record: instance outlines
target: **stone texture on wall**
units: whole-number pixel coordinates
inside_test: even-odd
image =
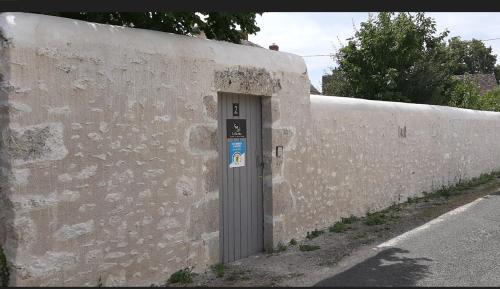
[[[461,80],[469,81],[476,85],[478,88],[480,93],[483,94],[494,89],[499,86],[498,85],[498,84],[494,73],[484,73],[469,74],[467,73],[463,75],[458,75],[452,76],[455,78]]]
[[[441,106],[374,101],[351,98],[311,95],[311,129],[308,143],[300,146],[301,154],[289,153],[284,173],[284,184],[274,189],[283,190],[274,194],[283,198],[277,205],[283,213],[283,233],[279,235],[283,242],[297,236],[304,236],[306,231],[326,227],[339,220],[352,214],[362,216],[367,212],[381,209],[395,202],[404,202],[409,197],[432,191],[474,177],[500,169],[500,112],[478,111]]]
[[[199,271],[219,261],[219,198],[217,172],[217,92],[235,92],[288,101],[307,94],[309,86],[305,65],[299,56],[264,49],[152,31],[111,26],[40,15],[19,13],[5,13],[0,15],[1,43],[1,68],[2,190],[0,224],[1,242],[11,266],[11,285],[80,285],[95,286],[100,278],[104,285],[147,285],[162,282],[174,271],[193,265]],[[272,129],[278,128],[274,114],[266,116]],[[304,113],[309,107],[304,103]],[[272,235],[267,241],[272,245]]]
[[[326,226],[346,215],[363,214],[420,193],[500,168],[500,113],[475,111],[453,108],[309,95],[310,86],[304,61],[296,55],[247,46],[152,31],[119,27],[33,14],[3,13],[0,17],[0,245],[4,248],[11,270],[11,285],[35,286],[52,285],[97,285],[100,279],[104,285],[148,285],[165,281],[171,273],[193,264],[198,271],[219,261],[219,202],[217,120],[217,93],[240,93],[262,98],[264,179],[264,241],[266,247],[304,237],[307,231]],[[276,157],[275,146],[283,146],[283,158]]]

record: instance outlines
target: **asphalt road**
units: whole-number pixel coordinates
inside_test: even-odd
[[[319,282],[314,286],[500,286],[500,192],[480,199],[442,215],[426,224],[377,246],[360,252],[352,258],[352,264],[344,265],[345,270]]]

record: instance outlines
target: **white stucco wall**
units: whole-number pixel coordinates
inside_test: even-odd
[[[390,205],[394,202],[406,201],[408,197],[436,190],[449,185],[500,169],[500,113],[439,106],[377,101],[340,97],[311,95],[311,137],[310,147],[304,151],[311,154],[307,165],[297,165],[290,167],[290,177],[298,167],[313,180],[308,186],[304,185],[300,193],[291,188],[291,207],[283,218],[288,223],[287,228],[291,238],[295,229],[306,223],[303,219],[309,219],[311,225],[305,231],[328,226],[343,217],[353,214],[361,216],[367,212],[381,209]]]
[[[309,86],[305,64],[299,56],[265,49],[153,31],[112,26],[34,14],[6,13],[0,15],[1,49],[1,78],[2,186],[0,224],[0,241],[11,266],[11,285],[96,285],[100,277],[104,285],[147,285],[162,282],[172,273],[187,266],[195,266],[195,272],[219,261],[219,197],[217,173],[217,96],[219,92],[241,93],[263,98],[264,106],[275,111],[263,116],[265,140],[273,146],[280,136],[279,111],[280,99],[292,100],[306,96]],[[268,153],[265,158],[268,165],[266,183],[272,183],[272,154]],[[267,226],[272,225],[270,206],[266,206]],[[265,241],[272,246],[273,236],[267,232]],[[302,110],[309,110],[306,102]]]
[[[219,261],[219,185],[217,179],[217,93],[240,93],[262,98],[264,173],[264,242],[267,247],[305,237],[307,231],[327,226],[349,214],[363,215],[414,195],[500,168],[500,113],[475,111],[445,107],[309,95],[309,82],[304,62],[299,56],[264,49],[152,31],[119,27],[26,13],[2,13],[0,17],[0,109],[1,153],[0,242],[11,266],[11,285],[96,285],[100,277],[104,285],[147,285],[162,282],[173,272],[191,265],[200,271]],[[283,158],[275,157],[275,147],[284,147]]]

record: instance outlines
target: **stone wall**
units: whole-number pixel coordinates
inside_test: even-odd
[[[301,147],[300,156],[290,154],[284,158],[293,158],[285,165],[284,184],[285,190],[281,204],[282,216],[275,216],[282,220],[280,237],[283,242],[305,235],[307,231],[316,228],[324,228],[349,215],[363,216],[369,211],[375,211],[389,206],[394,202],[405,202],[407,198],[436,190],[449,185],[500,169],[500,113],[462,109],[452,107],[377,101],[339,97],[311,95],[311,125],[307,145]]]
[[[252,47],[152,31],[103,25],[33,14],[5,13],[0,16],[2,87],[1,93],[2,162],[1,243],[11,266],[11,285],[97,285],[99,278],[104,285],[146,285],[165,281],[171,273],[188,266],[201,270],[219,261],[219,199],[217,176],[217,92],[243,93],[263,97],[267,113],[264,118],[265,140],[270,147],[281,138],[280,118],[279,101],[298,103],[307,113],[309,84],[304,63],[298,56]],[[266,182],[271,189],[273,169],[272,154],[267,153]],[[272,232],[272,206],[266,206],[268,232]],[[267,241],[272,247],[273,235],[266,236]]]
[[[0,240],[11,269],[10,285],[78,285],[95,286],[101,280],[103,285],[147,285],[165,281],[172,272],[193,265],[198,272],[219,261],[219,192],[217,160],[217,93],[240,93],[262,98],[264,174],[264,242],[267,249],[282,241],[304,238],[306,231],[327,226],[344,216],[375,210],[417,194],[500,168],[500,114],[434,106],[394,103],[309,95],[310,86],[304,61],[296,55],[253,47],[152,31],[104,25],[34,14],[6,13],[0,15],[0,128],[1,132],[0,151]],[[275,146],[284,146],[283,157],[276,157]]]

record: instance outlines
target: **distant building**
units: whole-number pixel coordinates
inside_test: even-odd
[[[321,91],[320,93],[311,83],[310,86],[310,94],[319,95],[321,95]]]
[[[478,74],[471,74],[457,75],[453,76],[457,79],[466,80],[472,81],[470,82],[474,83],[478,87],[481,94],[485,93],[496,88],[498,85],[497,81],[495,77],[494,73],[484,74],[476,73]]]

